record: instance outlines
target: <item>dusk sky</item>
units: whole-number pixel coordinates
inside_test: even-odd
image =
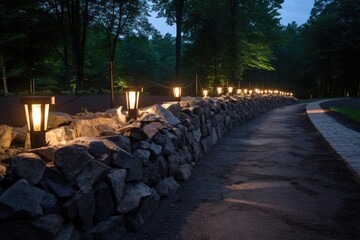
[[[309,17],[311,9],[314,3],[314,0],[285,0],[280,11],[281,17],[281,24],[286,25],[294,21],[299,25],[305,23]],[[150,20],[157,30],[158,29],[161,33],[163,35],[167,33],[171,33],[174,37],[176,34],[175,25],[170,26],[165,23],[165,19],[161,18],[157,18],[155,13],[150,19]]]

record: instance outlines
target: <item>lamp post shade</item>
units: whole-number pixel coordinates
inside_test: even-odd
[[[231,86],[230,85],[227,89],[228,94],[231,95],[233,92],[233,87]]]
[[[206,97],[204,98],[208,97],[208,90],[205,89],[201,92],[203,92],[203,97]]]
[[[236,92],[237,95],[240,95],[242,91],[241,89],[237,89]]]
[[[30,148],[36,148],[46,146],[45,132],[46,132],[48,124],[49,108],[50,104],[55,104],[55,97],[47,96],[31,96],[27,97],[20,98],[20,103],[24,105],[25,114],[27,123],[28,130],[30,133]]]
[[[126,96],[126,100],[128,115],[128,119],[136,119],[138,114],[138,109],[140,92],[144,91],[142,87],[126,87],[122,89],[125,92]]]
[[[223,89],[222,87],[217,87],[216,89],[218,96],[221,96]]]
[[[181,100],[181,90],[182,90],[180,86],[176,86],[178,87],[173,87],[173,90],[174,98],[179,101]]]

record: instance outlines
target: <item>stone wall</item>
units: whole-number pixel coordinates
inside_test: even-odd
[[[155,105],[141,110],[139,119],[135,121],[125,122],[125,118],[120,109],[111,109],[103,113],[91,113],[72,116],[62,113],[52,113],[48,124],[53,128],[47,132],[48,147],[26,150],[21,148],[16,155],[3,159],[0,165],[0,239],[119,239],[128,232],[137,231],[158,206],[161,199],[176,192],[180,183],[189,179],[197,161],[229,130],[234,128],[253,118],[262,112],[280,106],[297,102],[296,98],[274,95],[252,96],[213,98],[209,99],[195,98],[185,98],[180,103],[174,102]],[[9,141],[0,140],[3,152],[9,152],[15,142],[25,144],[27,137],[24,131],[7,126],[0,129],[0,137],[5,136]]]

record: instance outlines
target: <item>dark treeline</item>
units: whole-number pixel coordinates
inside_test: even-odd
[[[216,86],[229,84],[243,88],[277,88],[294,92],[296,96],[303,98],[316,97],[351,96],[360,96],[360,6],[357,0],[316,0],[309,19],[304,25],[299,26],[294,23],[284,26],[280,25],[280,16],[278,12],[284,0],[154,0],[150,1],[142,0],[120,1],[110,0],[0,0],[0,57],[2,85],[0,94],[19,93],[60,93],[64,94],[109,93],[111,77],[116,91],[127,85],[142,85],[146,92],[154,94],[170,94],[169,87],[177,81],[186,86],[185,93],[194,96],[194,83],[196,76],[202,87],[212,89]],[[177,25],[177,36],[162,35],[152,27],[147,18],[151,11],[156,11],[158,15],[167,18],[168,23]]]

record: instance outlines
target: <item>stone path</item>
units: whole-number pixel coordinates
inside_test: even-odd
[[[353,178],[349,170],[312,125],[305,111],[305,103],[275,109],[264,114],[225,135],[197,164],[190,179],[181,185],[177,193],[162,201],[159,208],[136,234],[130,234],[123,239],[169,240],[196,240],[218,240],[222,239],[233,240],[243,239],[250,240],[287,240],[304,239],[311,240],[360,239],[360,186]]]
[[[307,113],[309,117],[313,124],[325,139],[337,153],[344,161],[346,165],[350,168],[354,175],[357,180],[360,181],[360,133],[353,130],[345,127],[339,123],[331,117],[326,115],[326,111],[321,108],[320,105],[323,102],[329,101],[333,101],[333,99],[329,100],[325,100],[316,102],[309,103],[306,108]]]

